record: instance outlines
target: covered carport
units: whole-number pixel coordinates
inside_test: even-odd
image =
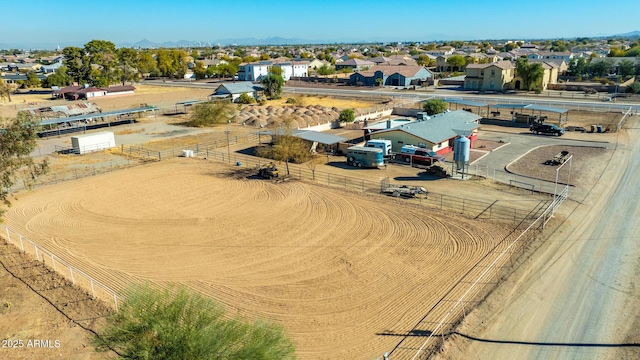
[[[489,105],[486,103],[473,101],[464,99],[456,98],[444,98],[443,101],[451,104],[455,104],[455,110],[459,110],[459,106],[462,105],[462,109],[469,112],[474,113],[474,111],[469,107],[476,107],[477,111],[475,113],[482,116],[481,109],[485,107],[487,108],[487,115],[489,110]]]
[[[562,125],[568,122],[568,109],[531,104],[497,104],[493,105],[489,105],[490,113],[494,119],[506,120],[500,117],[502,113],[500,110],[505,109],[509,110],[510,117],[508,120],[513,122],[530,124],[536,122],[544,122],[549,119],[549,115],[543,115],[543,112],[547,113],[558,114],[557,123],[558,125]],[[496,109],[493,111],[490,109]]]
[[[97,128],[108,127],[129,123],[135,123],[134,115],[143,113],[149,111],[153,111],[154,115],[157,108],[153,107],[141,107],[139,108],[125,109],[106,112],[88,114],[69,117],[44,120],[40,122],[42,129],[38,134],[39,137],[58,136],[68,133],[79,132]]]
[[[345,142],[349,139],[344,137],[322,132],[300,129],[302,130],[295,130],[291,131],[291,136],[297,137],[312,143],[310,150],[312,152],[316,152],[319,144],[324,145],[323,148],[326,152],[328,150],[335,151],[339,150],[337,144]],[[263,131],[259,133],[260,135],[281,136],[286,134],[286,130],[281,129],[274,131]]]

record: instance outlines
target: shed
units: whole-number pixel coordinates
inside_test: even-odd
[[[83,154],[91,152],[98,151],[115,147],[115,140],[113,132],[104,131],[95,133],[76,136],[71,137],[73,152],[77,154]]]

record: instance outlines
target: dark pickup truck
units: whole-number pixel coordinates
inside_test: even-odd
[[[559,136],[563,135],[565,133],[565,129],[561,127],[555,125],[549,124],[534,124],[530,126],[530,131],[532,131],[534,135],[535,134],[549,134]]]

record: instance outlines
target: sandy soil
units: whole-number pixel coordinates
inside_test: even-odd
[[[507,170],[517,174],[548,181],[555,181],[558,165],[545,165],[545,161],[554,159],[554,156],[563,151],[569,151],[569,156],[573,156],[571,164],[567,163],[558,173],[558,180],[564,183],[569,182],[570,184],[586,188],[592,187],[597,181],[605,170],[608,161],[614,151],[598,147],[594,147],[564,146],[558,145],[556,146],[542,146],[534,149],[519,159],[507,166]]]
[[[0,338],[3,342],[0,346],[0,359],[101,359],[114,358],[112,353],[96,353],[90,343],[92,333],[83,328],[97,329],[102,319],[111,309],[99,300],[93,300],[88,297],[84,290],[71,286],[67,280],[35,260],[32,255],[19,252],[17,248],[0,239],[0,308]],[[35,340],[50,341],[43,346],[35,345]],[[8,347],[16,344],[18,348]],[[12,339],[11,344],[4,342]]]
[[[370,359],[380,356],[398,341],[393,337],[375,335],[383,332],[406,333],[472,266],[508,233],[501,225],[460,218],[431,210],[427,211],[379,196],[366,196],[295,182],[276,184],[260,180],[228,178],[226,167],[212,162],[192,159],[175,159],[39,189],[35,192],[23,194],[6,215],[6,223],[68,260],[117,290],[134,281],[183,282],[226,305],[232,314],[269,319],[283,323],[296,343],[299,356],[305,359],[328,358]]]

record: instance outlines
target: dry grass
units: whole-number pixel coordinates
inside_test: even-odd
[[[145,132],[145,128],[141,128],[139,129],[127,129],[115,132],[116,135],[126,135],[133,134],[144,133]]]
[[[284,95],[281,99],[267,101],[266,106],[295,106],[299,104],[287,104],[286,101],[290,96],[301,101],[301,106],[315,105],[319,105],[330,108],[335,107],[340,109],[353,108],[366,108],[374,106],[378,103],[375,102],[351,99],[340,99],[328,97],[308,96],[299,96],[301,95],[288,96]]]

